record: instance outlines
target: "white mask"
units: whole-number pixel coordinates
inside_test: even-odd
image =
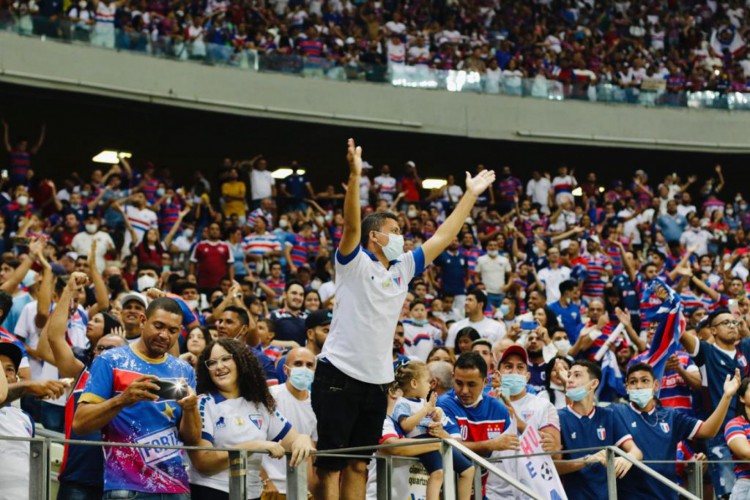
[[[403,253],[404,243],[404,236],[391,233],[387,235],[389,240],[386,245],[381,245],[384,254],[388,261],[392,261],[399,257]],[[387,234],[377,231],[378,233],[386,235]]]
[[[288,223],[286,219],[283,219],[279,220],[279,227],[282,228],[286,228],[288,225]]]
[[[185,301],[188,306],[189,306],[191,310],[195,310],[197,309],[199,305],[199,301],[196,299],[192,300],[187,300]]]
[[[86,224],[85,226],[85,230],[89,233],[96,233],[98,229],[98,225],[96,224]]]
[[[17,201],[20,206],[25,206],[27,205],[29,200],[28,196],[24,195],[22,195],[17,197]]]
[[[190,238],[192,237],[194,233],[193,229],[189,228],[185,228],[187,229],[184,229],[183,234],[186,238]]]
[[[567,355],[568,352],[571,346],[570,341],[565,339],[561,339],[563,340],[554,341],[555,348],[556,346],[558,350],[558,351],[562,352],[563,355]]]
[[[407,213],[407,217],[411,219],[414,218],[415,218],[418,216],[418,212],[415,210],[408,210]]]
[[[144,275],[137,279],[137,287],[139,291],[144,291],[155,286],[157,284],[157,280],[150,276]]]

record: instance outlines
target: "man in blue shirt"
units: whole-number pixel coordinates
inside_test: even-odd
[[[708,389],[711,408],[717,408],[724,396],[724,382],[738,371],[743,378],[749,375],[748,362],[750,355],[750,338],[741,338],[736,319],[727,309],[718,309],[709,315],[706,320],[711,334],[714,338],[714,344],[698,339],[691,331],[685,331],[680,338],[680,342],[699,368],[706,374],[704,380],[708,385]],[[728,496],[735,482],[734,467],[732,463],[710,463],[709,468],[717,497]],[[720,435],[708,440],[708,460],[725,460],[732,455],[721,433]],[[725,418],[723,424],[735,417],[735,398],[733,397]]]
[[[631,433],[636,445],[643,453],[643,461],[674,461],[677,445],[683,440],[714,438],[722,428],[729,405],[740,386],[739,370],[736,370],[734,377],[727,376],[723,385],[723,393],[719,403],[709,418],[704,422],[676,409],[661,406],[655,397],[661,382],[655,377],[652,367],[645,363],[636,363],[629,368],[626,376],[627,386],[630,403],[613,405],[614,411]],[[618,482],[618,493],[628,499],[678,499],[677,493],[638,469],[631,472],[627,481]],[[677,483],[676,465],[672,463],[648,463],[652,469]]]
[[[442,289],[444,293],[454,296],[453,310],[458,311],[463,316],[466,297],[466,281],[468,277],[468,266],[466,258],[459,253],[459,241],[457,237],[451,242],[448,248],[435,259],[435,264],[441,268]]]
[[[565,280],[559,284],[560,298],[559,300],[550,304],[549,307],[555,314],[559,323],[565,328],[571,343],[576,342],[579,327],[582,323],[579,307],[571,302],[577,286],[577,283],[573,280]]]
[[[587,360],[579,360],[572,365],[569,373],[559,373],[564,381],[567,376],[566,395],[572,404],[558,411],[563,450],[616,446],[621,448],[634,458],[640,460],[642,455],[629,432],[622,422],[610,407],[597,407],[594,403],[594,395],[601,382],[602,374],[599,365]],[[594,453],[580,452],[560,454],[552,457],[556,460],[580,460],[555,463],[569,499],[601,500],[608,497],[606,461],[606,450]],[[618,456],[615,460],[615,469],[618,479],[623,478],[633,465],[624,458]]]
[[[656,224],[661,231],[667,243],[675,242],[679,242],[681,236],[687,225],[687,221],[684,216],[680,215],[677,210],[677,203],[674,199],[667,202],[667,213],[660,216],[657,220],[657,224]]]

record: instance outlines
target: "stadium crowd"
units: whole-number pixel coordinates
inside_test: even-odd
[[[9,124],[3,122],[7,170],[1,175],[0,357],[6,376],[0,380],[0,436],[32,436],[35,423],[74,439],[163,445],[190,444],[210,448],[183,454],[177,449],[108,448],[66,445],[57,498],[143,498],[166,493],[178,498],[219,498],[228,491],[229,454],[211,449],[233,447],[263,452],[248,461],[248,498],[285,498],[284,454],[301,464],[311,452],[369,443],[359,430],[374,427],[384,443],[412,441],[398,453],[418,456],[427,471],[424,498],[437,499],[443,479],[438,446],[417,441],[425,436],[454,437],[482,456],[499,458],[519,450],[519,435],[531,427],[539,433],[542,449],[568,461],[555,463],[568,498],[606,497],[605,452],[564,454],[565,450],[618,445],[636,461],[723,460],[708,467],[707,479],[718,497],[746,498],[750,483],[750,466],[725,460],[750,460],[750,388],[749,209],[743,193],[728,186],[737,179],[717,165],[700,175],[676,174],[653,180],[643,169],[604,186],[593,171],[577,178],[573,167],[540,168],[521,180],[509,166],[496,166],[496,175],[480,164],[461,186],[451,174],[443,187],[424,191],[417,164],[370,166],[351,145],[349,183],[314,187],[296,161],[285,179],[276,179],[262,154],[248,160],[227,159],[207,176],[197,171],[189,183],[176,182],[169,170],[138,158],[54,180],[36,175],[31,161],[44,142],[45,128],[35,143],[13,137]],[[3,443],[0,498],[25,498],[28,490],[28,445]],[[619,489],[626,498],[678,497],[620,457],[616,460]],[[309,484],[315,498],[331,498],[331,470],[374,481],[374,468],[366,475],[361,461],[335,462],[317,459]],[[372,324],[380,338],[372,340],[354,328],[332,338],[346,321],[366,321],[378,306],[394,308],[394,331]],[[475,470],[459,452],[453,459],[459,498],[470,498]],[[379,395],[387,398],[387,418],[368,423],[361,407]],[[495,477],[484,478],[486,498],[505,498],[515,493]],[[684,482],[684,466],[662,462],[649,465],[675,482]],[[409,487],[409,466],[394,475],[394,498],[405,498]],[[352,295],[370,297],[369,308],[351,310]],[[362,215],[362,242],[346,235]],[[389,359],[374,359],[382,336]],[[388,373],[381,379],[367,377],[385,362]],[[352,433],[348,440],[334,440],[343,427]],[[499,465],[516,476],[513,459]]]
[[[103,47],[147,51],[203,59],[218,47],[226,48],[219,57],[231,58],[231,53],[251,49],[270,57],[268,67],[284,70],[294,66],[282,56],[305,56],[305,69],[335,66],[350,68],[380,65],[398,69],[403,66],[479,72],[487,77],[489,91],[503,83],[506,93],[521,93],[521,79],[562,82],[567,95],[584,95],[592,84],[611,83],[636,91],[643,85],[675,95],[686,90],[747,91],[750,68],[746,52],[748,20],[747,6],[738,0],[677,2],[615,1],[600,2],[547,0],[501,3],[493,0],[420,2],[324,0],[281,0],[252,2],[235,0],[178,1],[104,0],[12,0],[2,9],[3,17],[11,19],[20,32],[84,40]]]

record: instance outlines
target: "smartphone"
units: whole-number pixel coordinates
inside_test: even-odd
[[[535,330],[539,327],[539,323],[535,321],[521,321],[520,326],[521,330]]]
[[[741,316],[739,309],[739,304],[737,300],[735,299],[730,299],[728,302],[728,309],[729,311],[735,318]]]
[[[188,395],[188,389],[187,384],[183,381],[165,380],[157,379],[152,382],[160,387],[158,391],[153,391],[160,399],[167,400],[178,400],[182,399]]]

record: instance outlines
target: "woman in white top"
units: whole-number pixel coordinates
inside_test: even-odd
[[[276,409],[274,400],[269,391],[260,365],[244,344],[232,339],[221,338],[206,348],[197,365],[197,387],[202,396],[195,411],[199,411],[202,423],[202,437],[199,447],[235,448],[260,452],[248,455],[247,468],[247,498],[253,499],[261,497],[262,485],[260,474],[262,454],[267,453],[276,458],[282,458],[286,452],[291,452],[290,464],[295,465],[306,460],[313,448],[311,437],[298,433]],[[189,456],[193,466],[190,470],[190,480],[193,500],[228,498],[229,482],[229,453],[222,451],[190,451]]]

